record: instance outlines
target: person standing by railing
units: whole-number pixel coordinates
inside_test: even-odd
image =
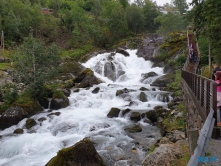
[[[214,69],[212,73],[212,80],[215,80],[215,74],[217,71],[221,71],[221,69],[218,64],[215,64],[213,65]]]
[[[215,81],[218,85],[217,86],[217,126],[221,126],[221,71],[216,71],[214,75],[215,79]]]

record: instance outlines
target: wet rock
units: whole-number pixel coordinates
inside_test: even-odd
[[[98,93],[100,89],[101,88],[97,87],[93,90],[92,89],[92,93],[96,94],[97,93]]]
[[[128,108],[122,111],[122,116],[123,116],[131,111],[132,110]]]
[[[118,53],[122,54],[127,57],[128,55],[129,57],[129,53],[122,48],[119,48],[115,51]]]
[[[145,102],[147,102],[148,101],[145,93],[143,92],[141,92],[139,97],[140,101]]]
[[[99,129],[106,128],[110,127],[110,125],[106,123],[97,123],[99,124],[95,124],[95,126],[91,127],[90,131],[95,131]]]
[[[79,73],[77,77],[73,80],[75,84],[75,87],[80,88],[85,88],[93,86],[95,84],[100,84],[102,81],[96,77],[95,78],[94,73],[91,69],[87,68],[84,70],[80,73]]]
[[[42,117],[37,120],[40,122],[42,122],[46,120],[46,118],[44,117]]]
[[[78,88],[76,89],[74,89],[73,92],[79,92],[81,90]]]
[[[141,87],[140,90],[143,91],[148,91],[150,90],[144,87]]]
[[[158,76],[158,74],[152,71],[153,72],[146,73],[142,73],[141,76],[142,78],[147,79],[147,78],[152,77]]]
[[[37,124],[35,120],[31,118],[29,119],[27,119],[26,122],[26,128],[29,129],[36,125]]]
[[[104,66],[104,76],[108,78],[113,81],[116,81],[117,77],[116,76],[116,68],[114,64],[112,63],[114,62],[106,62]]]
[[[69,97],[71,93],[70,89],[61,89],[61,90],[67,98],[68,97]]]
[[[55,98],[51,100],[50,110],[51,109],[57,110],[63,108],[64,108],[68,106],[69,106],[69,99],[66,97],[62,98]]]
[[[132,112],[130,116],[130,120],[137,122],[141,120],[141,117],[139,112]]]
[[[133,125],[135,126],[125,128],[125,130],[131,133],[140,132],[142,131],[142,129],[140,125]]]
[[[4,112],[2,114],[0,117],[0,129],[2,129],[2,130],[11,126],[14,125],[19,124],[17,123],[28,116],[28,113],[25,112],[24,109],[18,106],[14,107],[11,107]]]
[[[45,109],[48,109],[49,103],[49,99],[44,97],[45,98],[40,99],[39,102],[41,106]]]
[[[46,116],[52,116],[53,115],[58,116],[62,113],[58,112],[53,112],[55,113],[51,113]]]
[[[157,115],[155,111],[153,110],[148,110],[150,111],[146,112],[146,117],[152,121],[152,122],[156,122],[157,120]]]
[[[116,92],[116,96],[118,96],[125,93],[129,93],[129,90],[126,88],[122,89],[124,90],[117,90]]]
[[[86,139],[84,139],[72,146],[61,150],[57,153],[57,156],[53,157],[45,166],[87,166],[105,166],[105,164],[103,161],[103,160],[97,152],[93,145],[93,144],[90,140],[85,138]]]
[[[108,114],[107,116],[110,118],[118,117],[119,113],[120,113],[120,109],[116,108],[111,108],[111,109]]]
[[[13,133],[18,134],[23,134],[24,131],[22,130],[24,129],[18,128],[16,129],[15,129]]]

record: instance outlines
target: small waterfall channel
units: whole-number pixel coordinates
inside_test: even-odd
[[[160,91],[158,87],[151,87],[150,84],[157,78],[163,75],[163,68],[156,67],[151,69],[152,64],[150,61],[146,61],[142,58],[138,58],[136,54],[136,50],[126,50],[131,55],[127,57],[117,53],[115,55],[108,53],[100,54],[92,58],[87,62],[82,65],[93,70],[96,76],[104,82],[98,85],[95,85],[88,90],[83,88],[78,92],[72,92],[69,98],[71,106],[58,110],[61,114],[58,116],[54,115],[48,116],[49,113],[47,109],[33,117],[38,124],[30,129],[25,129],[25,123],[27,119],[22,120],[20,123],[4,130],[0,131],[0,162],[0,166],[44,166],[51,158],[55,156],[60,149],[71,146],[86,137],[90,138],[98,152],[104,160],[107,166],[139,166],[147,153],[147,149],[161,137],[159,129],[155,126],[146,123],[143,119],[137,122],[142,128],[142,132],[136,133],[129,133],[124,130],[127,126],[131,126],[136,123],[130,120],[129,113],[122,117],[122,111],[129,107],[132,111],[138,111],[142,113],[152,109],[156,106],[167,107],[167,102],[164,97],[166,93],[171,98],[168,92]],[[108,118],[107,115],[112,107],[122,109],[118,118]],[[141,92],[140,87],[144,87],[149,90],[143,91],[147,97],[147,101],[143,102],[138,99]],[[116,91],[126,88],[129,91],[125,97],[116,96]],[[152,71],[157,72],[157,76],[151,77],[144,79],[141,75]],[[12,133],[17,128],[24,128],[24,133],[20,135]],[[101,88],[98,93],[91,93],[97,87]],[[37,120],[43,117],[47,119],[42,122]]]

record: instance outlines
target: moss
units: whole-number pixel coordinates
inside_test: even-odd
[[[53,93],[52,97],[53,99],[58,98],[66,99],[65,98],[65,96],[63,92],[59,90],[55,90]]]
[[[38,102],[38,101],[32,98],[31,98],[30,94],[26,93],[28,92],[23,92],[23,93],[19,95],[18,99],[13,103],[12,102],[12,106],[19,106],[23,108],[26,113],[28,113],[28,115],[33,115],[38,112],[43,110],[43,109],[39,103]]]
[[[56,157],[52,158],[46,165],[47,166],[62,166],[67,165],[65,166],[78,165],[83,165],[88,166],[90,165],[105,166],[105,164],[102,159],[96,151],[92,143],[89,139],[83,139],[83,140],[77,143],[73,146],[66,148],[63,149],[58,152]]]
[[[189,147],[185,145],[181,145],[180,147],[182,155],[182,157],[178,159],[171,161],[170,164],[172,166],[179,166],[177,165],[182,166],[187,166],[191,156],[189,151]]]

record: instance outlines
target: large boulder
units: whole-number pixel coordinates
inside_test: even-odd
[[[78,88],[84,88],[93,86],[95,84],[100,84],[102,81],[96,77],[95,78],[94,73],[91,69],[87,68],[86,69],[79,73],[79,75],[73,80],[75,84],[75,87]]]
[[[155,111],[156,110],[148,110],[150,111],[146,112],[146,117],[153,122],[156,122],[157,120],[157,115]]]
[[[11,126],[14,125],[19,124],[17,123],[28,116],[28,113],[24,111],[24,109],[18,106],[14,106],[16,107],[11,107],[4,112],[2,114],[0,117],[0,129],[2,130]]]
[[[142,72],[141,77],[146,79],[146,78],[158,76],[158,74],[152,71],[148,73],[143,73]]]
[[[93,145],[93,144],[90,140],[85,138],[86,139],[84,139],[72,146],[61,150],[56,154],[58,155],[54,157],[44,166],[105,166],[105,164],[103,160],[97,152]]]
[[[137,51],[137,55],[138,57],[142,57],[146,60],[156,61],[154,60],[156,60],[155,56],[159,54],[160,54],[160,44],[164,43],[163,42],[163,38],[160,37],[156,34],[148,34],[147,36],[143,38],[142,45],[139,46]]]
[[[150,166],[168,166],[170,165],[170,161],[181,158],[182,156],[181,149],[177,146],[173,144],[161,144],[160,146],[156,148],[153,152],[147,155],[144,160],[141,164],[141,165]]]
[[[69,100],[66,96],[62,98],[53,98],[51,101],[50,109],[56,110],[67,107],[68,105],[69,107]]]
[[[164,75],[156,79],[151,85],[152,86],[162,87],[166,87],[166,85],[172,83],[174,81],[175,77],[175,75],[171,74],[167,74],[165,75]]]
[[[104,76],[108,78],[113,81],[116,81],[117,78],[116,71],[117,70],[113,62],[109,62],[109,61],[105,63],[104,66]]]

